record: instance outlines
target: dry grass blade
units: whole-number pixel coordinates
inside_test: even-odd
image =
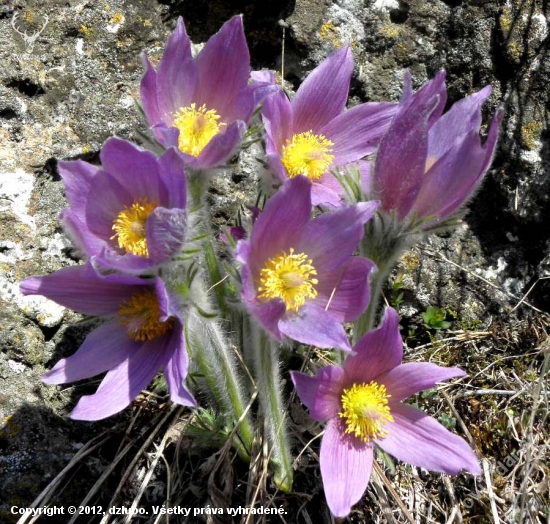
[[[176,405],[172,405],[167,413],[162,416],[162,418],[158,424],[157,423],[160,417],[157,417],[154,421],[152,425],[154,429],[134,457],[127,468],[118,485],[116,490],[109,503],[108,508],[113,507],[121,491],[127,480],[133,471],[136,465],[143,454],[149,447],[160,430],[171,416],[175,409],[177,418],[184,408]],[[107,513],[101,521],[101,524],[107,523],[109,519],[109,514]],[[128,446],[134,446],[133,442],[124,448],[124,454],[126,453]],[[114,459],[119,459],[120,451]],[[109,468],[104,474],[111,471]],[[100,478],[97,484],[99,488],[99,482]]]
[[[489,498],[492,516],[494,524],[500,524],[500,521],[496,504],[495,496],[491,479],[491,474],[489,468],[489,464],[486,459],[482,459],[481,463],[483,470]]]
[[[124,522],[126,524],[131,521],[143,494],[148,485],[160,459],[164,458],[163,453],[166,446],[171,435],[167,432],[163,437],[159,445],[157,446],[153,443],[156,449],[154,457],[150,466],[132,503],[129,514],[125,518]],[[140,456],[144,452],[144,448],[142,447],[136,456]],[[167,507],[169,500],[169,490],[167,487]],[[169,477],[169,469],[167,469],[167,474]],[[169,482],[167,482],[167,486],[169,486]]]
[[[405,504],[397,492],[393,487],[392,483],[386,476],[378,463],[375,461],[373,462],[374,470],[386,488],[388,490],[410,524],[415,524],[415,520],[408,510]]]
[[[74,456],[69,463],[48,485],[36,498],[28,508],[36,508],[40,505],[45,506],[54,494],[57,487],[68,472],[78,463],[106,442],[109,438],[105,432],[86,443]],[[27,513],[18,520],[18,524],[23,524],[35,522],[40,516],[35,516],[29,521],[31,514]],[[100,441],[98,442],[94,443],[94,441]]]

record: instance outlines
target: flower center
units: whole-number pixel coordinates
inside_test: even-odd
[[[341,397],[342,407],[342,412],[339,413],[339,417],[344,418],[347,426],[345,433],[352,434],[367,444],[373,438],[379,438],[385,436],[388,432],[382,428],[388,421],[393,423],[393,419],[387,399],[391,396],[387,394],[385,386],[374,381],[369,383],[355,384],[350,388],[344,389]]]
[[[164,322],[159,321],[161,314],[156,293],[152,288],[147,290],[134,293],[130,298],[122,303],[118,312],[120,319],[122,325],[126,326],[128,336],[134,340],[139,341],[146,341],[154,339],[163,335],[173,328],[173,319],[171,318]]]
[[[146,221],[148,217],[154,210],[157,206],[156,202],[148,200],[147,198],[141,198],[133,203],[130,207],[125,207],[118,215],[113,224],[112,228],[115,232],[111,239],[117,238],[119,247],[130,253],[138,256],[147,257],[149,256],[146,240]]]
[[[265,266],[260,272],[259,298],[270,299],[279,298],[283,300],[287,309],[297,312],[306,300],[315,298],[318,294],[313,285],[318,284],[318,280],[314,277],[318,273],[305,253],[294,254],[294,249],[290,248],[288,256],[285,251],[280,255],[270,259],[266,262]]]
[[[220,115],[213,109],[208,111],[204,104],[197,109],[194,102],[188,107],[179,109],[174,115],[174,119],[173,126],[179,130],[178,147],[182,152],[197,157],[214,136],[220,132],[220,128],[226,124],[218,122]]]
[[[334,159],[332,151],[333,142],[329,140],[323,135],[315,135],[310,131],[293,135],[292,140],[287,140],[287,145],[284,146],[281,160],[290,178],[294,177],[301,174],[305,175],[311,180],[317,180],[328,170]]]

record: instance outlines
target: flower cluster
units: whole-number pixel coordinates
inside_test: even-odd
[[[292,463],[284,426],[279,347],[291,341],[336,351],[341,366],[323,366],[314,377],[294,371],[291,376],[298,395],[314,420],[327,424],[320,451],[321,474],[329,507],[335,516],[346,516],[365,491],[371,473],[374,445],[413,465],[445,473],[480,472],[477,459],[465,441],[404,401],[413,394],[465,372],[421,362],[404,363],[398,314],[388,307],[380,326],[376,328],[381,285],[408,238],[449,223],[477,187],[489,167],[494,151],[502,112],[497,110],[484,141],[480,138],[481,107],[490,94],[490,86],[458,102],[445,113],[446,93],[443,72],[414,94],[408,72],[401,102],[366,103],[345,109],[354,65],[350,46],[339,49],[313,70],[290,100],[271,72],[252,72],[241,16],[234,16],[194,55],[181,18],[156,69],[147,57],[140,91],[142,107],[157,154],[115,137],[102,147],[99,167],[80,160],[58,163],[69,206],[60,216],[61,223],[86,262],[48,275],[28,278],[20,284],[23,294],[40,294],[78,312],[106,319],[73,354],[61,360],[42,378],[48,385],[73,382],[107,372],[95,394],[81,398],[70,416],[80,420],[99,420],[124,410],[162,369],[171,401],[194,408],[198,404],[185,383],[189,369],[198,368],[197,380],[231,428],[238,425],[234,444],[242,458],[251,458],[253,417],[246,406],[251,397],[229,347],[237,344],[259,388],[256,420],[271,445],[271,466],[276,484],[283,490],[292,487]],[[265,134],[265,153],[277,190],[248,221],[240,221],[219,237],[234,250],[231,266],[218,252],[208,213],[207,173],[223,170],[242,146],[245,133],[255,134],[260,119],[246,131],[259,105]],[[354,322],[353,348],[346,323]]]

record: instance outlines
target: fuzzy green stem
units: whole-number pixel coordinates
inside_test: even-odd
[[[235,422],[241,418],[247,407],[247,403],[236,372],[236,362],[231,354],[220,327],[217,321],[201,317],[197,311],[191,311],[188,316],[186,334],[192,352],[192,356],[200,371],[204,376],[211,393],[221,412]],[[238,436],[235,440],[235,446],[241,457],[246,460],[250,460],[250,452],[252,448],[253,434],[252,425],[247,414],[239,424],[238,431]]]
[[[284,405],[282,395],[279,362],[279,354],[278,345],[271,340],[263,330],[256,326],[252,326],[252,341],[255,354],[254,362],[256,379],[258,386],[258,395],[271,447],[271,460],[274,467],[274,483],[282,491],[287,492],[291,491],[293,478],[292,459],[286,430]]]

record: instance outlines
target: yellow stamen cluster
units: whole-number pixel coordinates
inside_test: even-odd
[[[333,142],[329,140],[323,135],[315,135],[310,130],[293,136],[291,140],[287,140],[287,144],[283,148],[281,160],[290,178],[300,175],[305,175],[311,180],[318,180],[324,173],[328,171],[334,159],[332,152]]]
[[[129,337],[137,341],[145,341],[152,340],[165,334],[173,328],[173,319],[171,318],[164,322],[159,321],[161,314],[156,293],[153,289],[149,289],[134,293],[130,298],[122,303],[118,312],[121,324],[125,326]]]
[[[178,148],[184,153],[197,157],[214,136],[220,132],[220,128],[226,124],[219,122],[220,116],[215,109],[208,110],[204,104],[197,109],[194,102],[188,107],[179,109],[174,115],[174,119],[173,126],[179,130]]]
[[[289,254],[284,252],[280,255],[272,258],[267,261],[264,268],[260,272],[259,298],[270,300],[278,297],[283,300],[287,309],[296,312],[303,306],[306,300],[315,298],[318,294],[314,287],[319,281],[315,278],[311,278],[318,274],[312,263],[305,253],[294,254],[294,249],[290,247]]]
[[[367,443],[374,438],[381,438],[389,433],[382,427],[388,422],[393,422],[393,420],[388,403],[388,399],[391,396],[387,394],[385,386],[374,381],[369,383],[355,384],[350,388],[344,389],[341,398],[342,408],[342,412],[339,413],[339,417],[344,418],[347,426],[345,433],[352,434]]]
[[[154,210],[157,206],[156,202],[141,198],[133,203],[130,207],[125,207],[118,215],[112,226],[115,233],[111,239],[117,238],[119,247],[130,253],[138,256],[147,257],[149,256],[146,240],[146,221],[148,217]]]

